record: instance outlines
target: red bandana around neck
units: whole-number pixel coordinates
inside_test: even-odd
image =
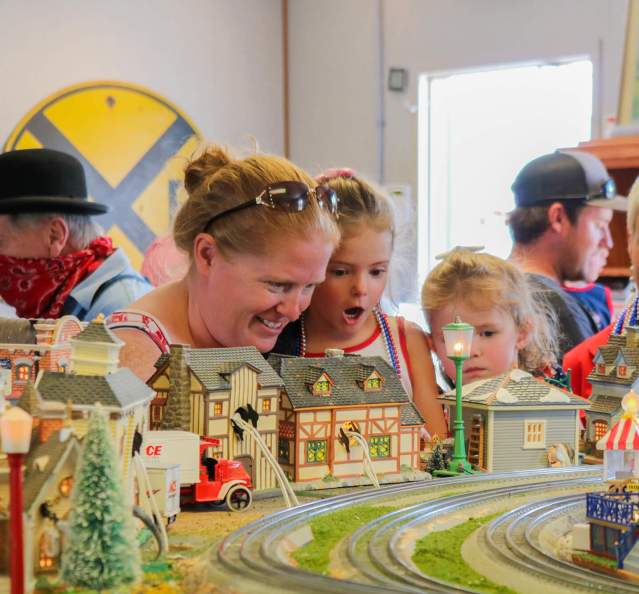
[[[84,250],[62,256],[50,258],[19,258],[0,255],[0,296],[9,304],[13,306],[20,317],[29,318],[58,318],[67,298],[76,285],[99,267],[115,250],[110,237],[100,237],[92,241]]]

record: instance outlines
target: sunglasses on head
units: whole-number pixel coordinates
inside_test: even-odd
[[[336,193],[325,185],[319,185],[315,188],[309,188],[305,183],[297,181],[283,181],[271,184],[264,189],[257,197],[230,208],[222,211],[211,217],[205,226],[205,230],[214,222],[227,215],[255,205],[262,206],[292,213],[302,212],[308,205],[310,199],[315,199],[320,207],[327,210],[331,214],[337,216],[338,200]]]

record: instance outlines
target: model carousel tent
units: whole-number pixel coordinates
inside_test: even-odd
[[[639,407],[639,397],[634,391],[630,391],[623,397],[621,405],[624,412],[619,420],[597,443],[597,449],[604,451],[604,480],[610,479],[639,477],[639,419],[636,414]]]

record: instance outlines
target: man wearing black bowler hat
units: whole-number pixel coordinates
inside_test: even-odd
[[[15,309],[20,318],[57,318],[68,313],[89,321],[101,313],[107,316],[116,309],[125,307],[151,289],[150,284],[132,268],[123,250],[114,248],[110,238],[104,236],[91,217],[107,212],[108,206],[88,200],[85,176],[81,163],[68,154],[48,149],[30,149],[0,154],[0,296]]]
[[[514,242],[510,259],[526,273],[534,289],[544,295],[557,316],[559,336],[559,362],[565,352],[600,330],[593,311],[584,303],[562,290],[560,285],[568,281],[594,282],[606,261],[613,243],[609,228],[614,210],[626,211],[627,199],[617,195],[615,184],[600,160],[591,154],[579,151],[559,150],[530,161],[518,174],[512,186],[516,208],[510,213],[508,222]]]

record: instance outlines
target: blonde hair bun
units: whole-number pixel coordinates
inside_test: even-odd
[[[211,145],[204,150],[199,156],[191,160],[185,168],[184,176],[184,184],[186,191],[190,194],[197,190],[202,184],[206,180],[212,177],[221,169],[230,164],[232,160],[227,151],[223,148],[217,145]]]

